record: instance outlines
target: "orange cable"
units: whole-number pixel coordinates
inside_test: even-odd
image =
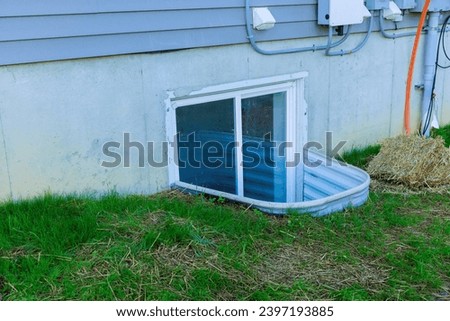
[[[423,27],[427,13],[431,0],[426,0],[420,17],[419,24],[417,28],[415,39],[412,51],[409,67],[407,80],[405,101],[404,114],[404,128],[406,132],[406,135],[409,135],[411,130],[410,125],[410,104],[411,90],[412,80],[414,72],[415,63],[417,52],[418,47]]]

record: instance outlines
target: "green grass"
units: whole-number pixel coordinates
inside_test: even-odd
[[[380,152],[381,145],[373,145],[363,148],[355,148],[343,154],[340,160],[341,160],[347,163],[361,168],[365,168],[373,157]]]
[[[449,147],[450,145],[450,123],[449,125],[442,127],[438,129],[434,129],[432,133],[432,136],[440,136],[444,138],[446,146]]]
[[[47,195],[34,199],[0,204],[0,300],[423,300],[450,299],[450,192],[441,194],[429,192],[406,194],[373,192],[364,206],[320,218],[293,214],[282,217],[274,217],[224,200],[202,196],[187,196],[177,192],[169,192],[149,197],[141,196],[122,197],[113,193],[100,199],[88,197]],[[345,160],[362,167],[380,148],[376,146],[344,155]],[[448,134],[449,125],[441,131]]]
[[[448,195],[430,194],[397,195],[372,193],[368,202],[362,207],[321,218],[313,218],[307,215],[294,215],[278,218],[214,199],[201,196],[185,196],[178,193],[167,193],[150,197],[136,196],[123,197],[112,195],[97,200],[85,197],[44,196],[30,201],[10,202],[0,206],[0,295],[7,300],[267,300],[430,300],[449,297],[450,275],[450,207]]]

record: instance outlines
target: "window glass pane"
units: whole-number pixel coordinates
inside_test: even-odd
[[[286,140],[286,92],[272,94],[255,97],[242,100],[243,163],[244,189],[244,196],[265,201],[286,202],[286,161],[283,150],[280,149],[280,145]]]
[[[180,181],[225,192],[236,194],[236,178],[234,132],[234,99],[229,99],[218,101],[205,103],[176,108],[176,113],[178,157],[178,161]]]

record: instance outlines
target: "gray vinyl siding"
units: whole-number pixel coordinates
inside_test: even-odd
[[[0,65],[124,54],[162,51],[243,43],[247,42],[245,27],[245,19],[244,0],[170,0],[166,1],[154,0],[78,0],[74,1],[64,0],[3,0],[0,9]],[[269,6],[278,24],[271,30],[256,33],[257,41],[265,41],[312,37],[326,34],[326,28],[317,25],[317,0],[251,0],[252,6]],[[399,26],[404,27],[415,26],[418,15],[408,16]],[[358,26],[354,31],[363,31],[365,26]]]

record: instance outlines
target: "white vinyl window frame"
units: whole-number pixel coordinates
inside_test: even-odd
[[[287,161],[294,161],[295,153],[302,155],[302,149],[307,140],[307,107],[304,97],[304,80],[307,76],[306,71],[292,74],[244,81],[209,87],[191,93],[185,96],[176,97],[173,91],[167,92],[166,107],[167,114],[166,123],[167,140],[170,145],[168,150],[169,172],[169,186],[176,186],[199,192],[221,196],[236,200],[240,200],[247,203],[251,203],[251,199],[244,197],[244,191],[242,143],[242,109],[241,103],[243,99],[284,92],[286,93],[286,142],[292,142],[294,146],[286,150]],[[216,101],[234,98],[234,113],[235,141],[239,144],[236,150],[236,194],[222,192],[179,181],[179,169],[176,164],[178,147],[175,138],[177,133],[176,118],[176,108]],[[286,203],[291,203],[303,199],[303,183],[296,180],[303,177],[303,166],[286,167]]]

